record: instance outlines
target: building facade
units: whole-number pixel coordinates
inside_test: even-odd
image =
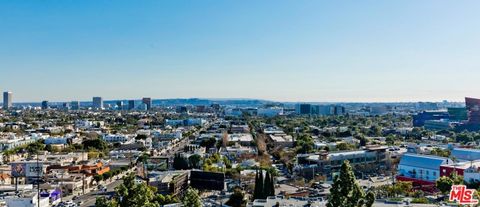
[[[3,107],[6,111],[6,109],[10,109],[13,105],[12,104],[12,92],[8,92],[8,91],[3,93]]]
[[[93,97],[92,100],[93,104],[93,108],[96,109],[100,110],[103,109],[103,101],[102,97]]]
[[[448,158],[442,157],[408,153],[403,155],[398,166],[397,171],[397,180],[402,181],[406,181],[413,182],[414,186],[434,186],[436,181],[441,175],[440,171],[442,165],[447,165],[455,163]]]
[[[468,119],[468,124],[473,125],[480,125],[480,99],[470,98],[466,97],[465,100],[466,107],[467,111]]]
[[[146,110],[150,110],[152,106],[152,99],[148,97],[144,97],[143,99],[142,97],[142,103],[146,105]]]

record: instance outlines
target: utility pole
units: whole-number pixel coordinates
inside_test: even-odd
[[[40,207],[40,177],[39,160],[39,155],[37,150],[36,155],[36,162],[37,178],[37,206]]]
[[[86,183],[85,178],[85,174],[83,174],[82,177],[82,193],[84,196],[85,192],[85,181]]]
[[[64,181],[64,175],[65,171],[62,171],[61,181],[60,186],[60,190],[62,191],[60,195],[60,200],[62,203],[63,195],[63,189],[64,185],[63,187]]]

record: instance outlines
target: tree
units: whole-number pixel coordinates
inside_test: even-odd
[[[360,142],[360,146],[366,146],[368,142],[368,140],[363,136],[359,138]]]
[[[200,144],[200,146],[205,147],[207,150],[211,148],[215,147],[216,141],[217,140],[213,137],[210,137],[210,138],[202,140]]]
[[[98,183],[102,180],[103,180],[103,175],[96,175],[93,177],[97,184]]]
[[[226,130],[223,132],[222,141],[222,147],[226,148],[228,146],[229,138],[227,131]]]
[[[404,182],[400,181],[398,182],[397,182],[393,185],[388,186],[387,189],[388,193],[394,196],[402,195],[406,195],[411,191],[413,187],[412,182]]]
[[[189,162],[187,158],[186,157],[179,154],[176,154],[174,157],[173,164],[173,168],[177,170],[184,170],[189,169]]]
[[[373,206],[373,205],[375,201],[375,194],[373,192],[369,191],[366,196],[366,201],[365,205],[366,207],[370,207]]]
[[[140,163],[146,163],[147,161],[150,157],[150,155],[145,153],[141,155],[137,158],[136,162],[137,164]]]
[[[264,175],[263,170],[260,170],[259,173],[259,181],[258,185],[260,186],[260,191],[258,195],[258,196],[260,199],[264,199],[266,198],[265,193]]]
[[[269,196],[271,196],[273,195],[270,195],[271,191],[270,189],[271,187],[271,182],[270,173],[268,172],[266,172],[265,179],[263,182],[263,193],[265,198]]]
[[[226,205],[234,207],[242,207],[246,206],[246,201],[244,197],[246,196],[244,194],[240,187],[238,187],[238,186],[233,189],[233,193],[230,197],[228,201],[227,200]]]
[[[441,193],[445,195],[451,190],[451,186],[454,185],[458,185],[463,184],[463,176],[459,176],[456,172],[457,171],[453,171],[447,178],[447,176],[443,176],[439,178],[436,182],[436,186],[438,190],[440,190]]]
[[[297,153],[302,154],[313,152],[314,150],[313,145],[314,147],[314,142],[311,136],[306,134],[302,134],[302,135],[298,137],[296,141]]]
[[[336,147],[337,147],[338,150],[343,151],[350,150],[354,148],[354,147],[347,143],[343,142],[339,143],[338,143]]]
[[[200,197],[198,193],[198,190],[194,189],[190,187],[187,190],[183,199],[183,204],[184,206],[193,207],[201,207],[202,205]]]
[[[101,175],[103,175],[103,179],[106,180],[107,180],[113,177],[113,172],[112,171],[108,171],[103,174]]]
[[[254,191],[254,199],[259,199],[261,198],[261,194],[263,190],[263,181],[260,180],[259,174],[259,170],[256,170],[255,184]]]
[[[130,205],[127,207],[159,207],[158,203],[154,202],[155,188],[147,185],[146,183],[141,183],[143,184],[136,184],[133,189],[135,193],[131,196]]]
[[[179,202],[177,198],[170,195],[167,195],[165,196],[161,194],[157,194],[159,195],[156,195],[154,199],[156,203],[157,202],[160,205],[165,205],[174,203],[178,203]]]
[[[108,144],[102,139],[97,138],[95,139],[87,139],[82,142],[83,145],[85,149],[90,149],[88,148],[96,149],[102,151],[108,149]]]
[[[436,187],[442,194],[446,195],[451,189],[451,187],[453,183],[452,179],[446,176],[441,176],[436,182]]]
[[[96,206],[107,207],[144,207],[142,206],[151,207],[159,207],[159,203],[155,200],[155,188],[151,187],[144,183],[138,184],[135,183],[135,178],[133,172],[125,177],[123,183],[116,187],[114,196],[112,200],[108,200],[104,198],[97,198],[96,202]]]
[[[190,167],[193,168],[197,169],[201,168],[201,156],[197,154],[193,154],[195,155],[191,155],[188,159]]]
[[[146,135],[142,134],[138,134],[135,138],[137,140],[144,140],[148,138]]]
[[[95,207],[115,207],[119,205],[116,202],[108,200],[108,199],[102,196],[96,198]]]
[[[447,149],[443,150],[445,149],[438,148],[434,148],[431,152],[432,156],[433,155],[444,157],[450,157],[451,152]]]
[[[269,187],[270,191],[269,195],[271,196],[275,196],[275,179],[274,175],[270,173],[271,177],[270,185]]]
[[[265,177],[263,190],[265,195],[264,196],[264,197],[273,196],[275,195],[274,189],[273,176],[270,172],[267,171]]]
[[[361,187],[357,184],[352,168],[347,160],[341,165],[340,175],[334,178],[334,182],[330,191],[330,195],[328,199],[327,207],[349,206],[350,207],[370,207],[373,205],[375,198],[374,193],[370,192],[365,195],[365,193]]]
[[[456,171],[453,171],[450,175],[449,177],[451,178],[454,185],[459,185],[464,184],[464,180],[463,176],[458,175]]]
[[[39,150],[40,151],[45,149],[45,144],[44,144],[39,141],[35,141],[37,142],[34,142],[30,144],[26,147],[27,152],[31,154],[37,154]]]

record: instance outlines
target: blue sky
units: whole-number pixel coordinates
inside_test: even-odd
[[[283,101],[376,101],[461,100],[466,96],[480,97],[480,1],[411,0],[385,1],[257,0],[234,1],[136,0],[125,1],[117,0],[21,0],[0,1],[0,89],[13,91],[15,101],[53,101],[90,100],[92,96],[101,96],[107,99],[139,98],[145,96],[156,98],[198,97],[203,98],[256,98]]]

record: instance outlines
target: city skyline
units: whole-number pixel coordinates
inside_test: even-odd
[[[298,102],[364,102],[463,101],[463,97],[480,97],[480,85],[476,79],[480,77],[479,62],[475,51],[479,48],[480,22],[476,21],[480,16],[476,10],[480,3],[473,1],[457,2],[419,1],[352,1],[347,4],[322,1],[306,1],[302,3],[283,1],[202,2],[194,1],[163,2],[159,1],[41,1],[5,1],[0,4],[0,48],[0,91],[14,91],[14,102],[88,100],[95,96],[101,96],[106,100],[148,97],[159,98],[243,98]]]
[[[371,102],[337,101],[339,102],[331,101],[278,101],[265,99],[245,98],[200,98],[196,97],[184,98],[163,98],[141,97],[131,98],[127,99],[123,98],[117,98],[105,99],[100,96],[96,96],[90,97],[90,100],[81,100],[77,99],[73,100],[60,100],[52,101],[43,99],[40,101],[14,101],[13,95],[12,91],[4,91],[3,94],[3,100],[9,99],[9,108],[13,104],[41,104],[41,106],[47,108],[50,103],[58,105],[61,104],[70,104],[74,102],[78,103],[91,103],[94,108],[103,108],[104,102],[116,102],[112,105],[126,104],[129,105],[129,108],[135,108],[135,103],[145,104],[148,110],[152,107],[152,101],[179,100],[189,100],[189,99],[193,100],[224,101],[247,101],[251,100],[268,102],[277,103],[292,103],[323,104],[346,103],[346,104],[353,103],[367,103],[365,104],[374,103],[372,104],[379,103],[389,104],[400,103],[440,103],[444,102],[455,103],[465,103],[467,99],[476,99],[471,97],[465,97],[464,100],[458,101],[443,100],[439,101],[427,101],[423,100],[417,101],[405,101],[391,102],[383,101]],[[4,105],[5,101],[0,103],[0,104]],[[7,99],[5,94],[9,94]]]

